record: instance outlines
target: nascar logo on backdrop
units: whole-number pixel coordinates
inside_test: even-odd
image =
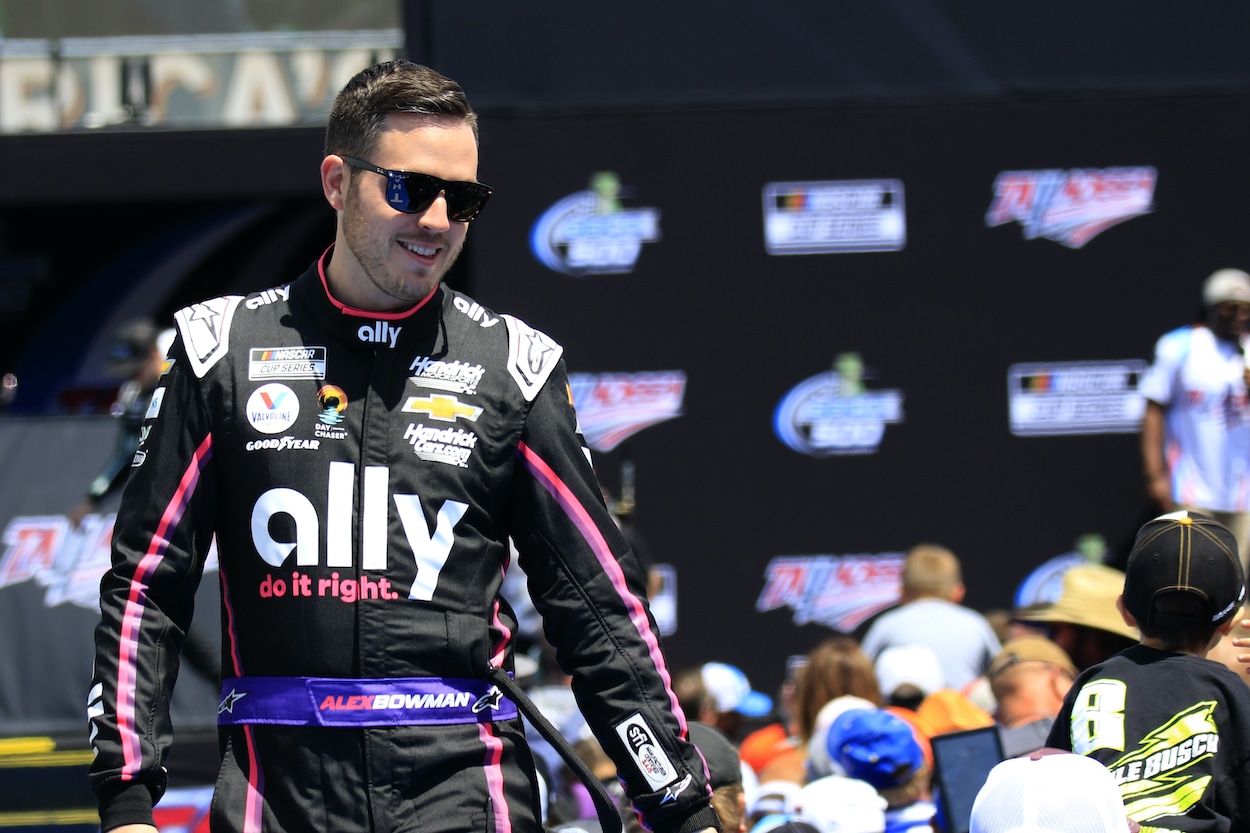
[[[788,182],[768,183],[763,190],[764,229],[766,249],[770,255],[782,255],[845,252],[897,251],[904,248],[906,241],[906,225],[903,184],[899,179],[813,182]]]
[[[1118,433],[1135,433],[1140,427],[1145,411],[1145,398],[1138,393],[1138,383],[1149,365],[1143,360],[1013,364],[1008,372],[1010,431],[1017,436]]]
[[[531,249],[536,258],[550,269],[577,277],[595,274],[615,274],[632,272],[644,244],[660,240],[659,210],[654,208],[624,209],[620,203],[621,187],[619,177],[611,172],[598,172],[591,177],[591,188],[563,198],[539,217],[531,232]]]
[[[999,174],[994,184],[994,199],[986,215],[986,227],[994,227],[1017,220],[1023,228],[1025,239],[1048,238],[1071,248],[1080,248],[1109,227],[1153,211],[1153,194],[1157,177],[1154,167],[1120,167],[1122,168],[1024,171],[1005,171]]]

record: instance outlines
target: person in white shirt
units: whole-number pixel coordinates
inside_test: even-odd
[[[1154,361],[1138,386],[1147,403],[1141,431],[1141,455],[1148,499],[1163,513],[1183,508],[1208,514],[1235,533],[1244,569],[1250,566],[1250,396],[1247,392],[1248,369],[1244,350],[1250,329],[1250,274],[1238,269],[1220,269],[1207,278],[1203,287],[1204,321],[1167,332],[1156,344]]]

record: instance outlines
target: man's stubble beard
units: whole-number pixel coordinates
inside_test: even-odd
[[[354,196],[348,196],[343,221],[345,243],[359,266],[367,284],[403,305],[412,306],[427,297],[441,281],[459,256],[463,246],[463,238],[454,247],[446,237],[439,235],[428,241],[443,250],[444,258],[435,270],[422,274],[393,274],[390,258],[399,244],[388,235],[383,242],[374,238],[362,211],[354,204]]]

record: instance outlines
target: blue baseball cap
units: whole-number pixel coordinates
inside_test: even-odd
[[[867,782],[877,789],[886,789],[906,783],[924,764],[924,753],[910,725],[900,717],[882,709],[853,709],[840,714],[830,728],[827,741],[830,758],[850,777]]]

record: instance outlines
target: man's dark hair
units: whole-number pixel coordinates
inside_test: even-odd
[[[1138,622],[1139,629],[1143,637],[1162,640],[1167,650],[1176,651],[1205,651],[1219,626],[1237,611],[1233,610],[1222,620],[1213,624],[1207,618],[1207,608],[1203,601],[1187,593],[1162,593],[1153,600],[1152,607],[1154,613],[1170,617],[1174,621],[1186,623],[1165,627],[1160,625]]]
[[[324,150],[326,155],[348,155],[366,157],[370,155],[385,127],[387,116],[393,113],[410,113],[462,119],[472,128],[476,139],[478,134],[476,117],[462,88],[454,81],[425,66],[406,60],[394,60],[365,69],[352,78],[337,95],[332,106],[327,125]]]

